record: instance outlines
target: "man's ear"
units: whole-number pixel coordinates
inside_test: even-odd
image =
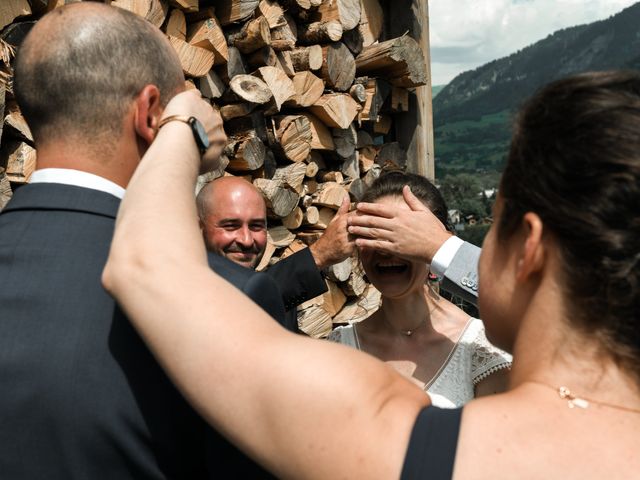
[[[135,109],[134,124],[137,135],[146,142],[147,146],[151,144],[154,139],[157,132],[157,127],[160,121],[164,109],[161,103],[160,91],[156,85],[149,84],[142,89],[135,100]]]
[[[524,241],[517,266],[516,277],[517,281],[525,281],[532,275],[538,272],[543,268],[546,256],[545,247],[543,240],[543,223],[539,216],[532,212],[527,212],[523,217],[522,224]]]

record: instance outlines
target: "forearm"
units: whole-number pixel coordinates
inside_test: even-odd
[[[294,335],[283,330],[238,291],[206,269],[183,265],[184,278],[174,284],[162,277],[141,275],[136,285],[157,282],[156,287],[127,289],[120,299],[135,325],[187,400],[217,429],[281,478],[335,478],[346,472],[359,471],[359,478],[398,478],[411,429],[417,412],[428,401],[424,393],[377,360],[351,349]],[[371,459],[364,464],[359,463],[362,458]]]
[[[247,298],[208,268],[204,248],[197,225],[193,189],[197,173],[198,153],[189,132],[177,124],[162,131],[148,152],[131,182],[120,212],[111,252],[104,276],[105,285],[116,297],[135,326],[177,386],[204,417],[247,452],[281,477],[304,478],[334,478],[358,470],[360,478],[391,478],[399,476],[407,443],[417,412],[428,401],[423,392],[377,360],[351,349],[305,338],[286,332]]]
[[[103,277],[107,287],[116,295],[120,294],[128,281],[137,278],[129,269],[141,268],[145,274],[149,269],[168,268],[185,261],[202,262],[207,256],[196,224],[190,220],[197,216],[193,195],[179,185],[194,184],[197,175],[199,154],[186,124],[174,122],[168,124],[162,129],[142,160],[131,180],[119,211],[109,259]],[[179,249],[166,247],[171,244],[185,246]]]

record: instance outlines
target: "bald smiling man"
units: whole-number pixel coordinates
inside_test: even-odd
[[[198,194],[197,201],[201,227],[208,250],[225,257],[242,266],[254,269],[259,263],[264,253],[267,242],[267,215],[265,202],[261,194],[252,184],[240,177],[227,176],[215,180],[205,185]],[[287,313],[286,329],[297,330],[295,307],[307,300],[323,293],[327,288],[321,273],[322,269],[346,259],[355,252],[355,243],[347,231],[347,220],[349,216],[349,200],[347,196],[342,205],[320,239],[310,246],[278,262],[267,269],[266,273],[273,277],[280,288]]]
[[[221,255],[247,268],[255,269],[259,263],[265,250],[267,242],[267,229],[266,206],[261,194],[252,184],[241,178],[235,177],[223,177],[209,183],[202,188],[197,198],[201,229],[208,249]]]

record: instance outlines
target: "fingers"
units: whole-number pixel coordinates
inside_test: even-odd
[[[227,141],[227,137],[224,130],[221,116],[218,110],[213,109],[209,105],[206,116],[207,126],[208,126],[207,133],[210,145],[206,153],[204,154],[201,165],[201,173],[205,173],[218,168],[219,166],[219,161]]]
[[[393,243],[387,241],[364,238],[360,237],[355,240],[356,247],[360,249],[373,249],[379,251],[383,253],[393,254]]]
[[[331,220],[329,224],[328,229],[346,228],[346,219],[349,215],[350,201],[348,194],[344,196],[342,203],[336,213]],[[341,227],[336,226],[340,222]]]
[[[415,211],[430,211],[411,191],[410,187],[406,184],[403,188],[403,196],[405,201],[410,208]]]
[[[207,173],[211,171],[216,170],[220,167],[220,158],[223,150],[223,146],[219,144],[209,147],[202,157],[200,167],[200,174]]]
[[[357,204],[357,209],[358,213],[377,216],[387,218],[393,218],[395,213],[394,209],[388,206],[380,204],[372,203],[367,203],[361,202]]]
[[[365,227],[388,230],[393,230],[395,226],[395,223],[393,219],[386,218],[378,216],[366,215],[352,215],[346,220],[349,226],[361,227]],[[350,228],[348,232],[353,233]]]
[[[350,203],[349,195],[345,195],[344,197],[341,205],[337,212],[337,215],[345,214],[349,213]]]
[[[212,115],[212,127],[207,131],[209,140],[211,146],[217,145],[223,147],[227,144],[227,137],[223,127],[222,119],[220,115],[217,111],[213,111],[211,115]]]
[[[376,228],[372,228],[360,226],[348,226],[348,232],[353,235],[357,237],[374,238],[376,239],[389,240],[392,238],[392,232],[385,230]],[[356,243],[358,241],[356,238]]]
[[[197,90],[188,90],[177,94],[171,99],[165,108],[163,114],[163,118],[173,115],[193,115],[201,120],[197,114],[201,108],[198,103],[203,102],[200,92]]]

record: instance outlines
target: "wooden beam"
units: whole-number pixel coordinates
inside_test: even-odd
[[[421,174],[432,180],[435,176],[435,159],[433,129],[432,98],[432,89],[430,65],[429,20],[428,0],[395,0],[395,8],[389,10],[389,31],[392,36],[401,35],[407,31],[420,45],[426,66],[426,73],[427,81],[426,85],[418,87],[409,96],[409,111],[405,114],[397,114],[395,120],[396,138],[407,152],[408,161],[407,170],[411,172]]]
[[[393,85],[403,87],[415,87],[425,85],[427,81],[427,73],[424,56],[421,51],[421,46],[413,39],[407,35],[402,36],[366,47],[355,59],[357,75],[363,75],[378,76],[386,79]]]

